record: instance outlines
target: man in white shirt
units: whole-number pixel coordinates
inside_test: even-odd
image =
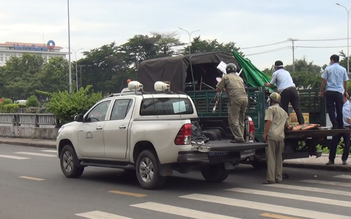
[[[284,69],[283,68],[283,62],[279,60],[275,62],[275,71],[272,75],[272,79],[271,79],[270,83],[265,83],[264,86],[269,87],[274,87],[275,82],[278,90],[278,92],[281,96],[281,106],[288,114],[288,108],[289,102],[290,102],[297,116],[298,122],[300,124],[304,124],[304,119],[300,106],[299,96],[292,78],[289,72]]]
[[[342,163],[343,165],[347,165],[347,161],[350,151],[350,133],[345,133],[343,134],[339,134],[335,136],[333,136],[332,141],[330,147],[329,160],[327,164],[328,165],[334,164],[334,160],[336,156],[337,147],[340,141],[341,137],[343,138],[344,142],[344,147],[342,157]],[[345,92],[344,96],[343,94],[343,98],[344,104],[342,109],[343,117],[343,126],[346,128],[351,128],[351,103],[348,99],[349,97],[349,93]]]

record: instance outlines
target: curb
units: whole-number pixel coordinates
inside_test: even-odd
[[[350,171],[351,173],[351,165],[334,164],[334,165],[317,164],[307,163],[284,163],[283,166],[286,167],[302,168],[309,169],[323,170],[336,171]]]
[[[0,139],[0,144],[16,145],[27,146],[35,147],[46,148],[56,148],[56,145],[44,143],[36,142],[25,142],[9,141],[1,141]]]

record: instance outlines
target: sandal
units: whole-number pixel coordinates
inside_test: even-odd
[[[269,181],[267,180],[262,183],[263,184],[274,184],[276,182],[274,181]]]

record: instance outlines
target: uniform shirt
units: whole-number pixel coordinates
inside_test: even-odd
[[[242,78],[236,74],[231,73],[223,76],[221,81],[217,84],[217,88],[221,89],[225,88],[228,95],[229,101],[229,105],[233,100],[234,98],[239,99],[244,98],[248,98],[248,96],[245,89],[244,83]]]
[[[347,118],[351,119],[351,102],[348,100],[347,99],[343,106],[343,120],[344,126],[351,126],[351,123],[350,125],[347,121]]]
[[[270,128],[267,133],[267,139],[270,140],[283,140],[285,137],[285,131],[284,133],[285,125],[289,123],[288,122],[289,117],[285,110],[282,109],[279,105],[280,104],[274,104],[267,109],[265,115],[265,121],[268,120],[272,121],[271,127]]]
[[[328,91],[335,91],[339,92],[343,94],[344,92],[343,82],[349,80],[347,73],[345,68],[339,65],[339,63],[333,63],[333,64],[326,67],[325,70],[322,75],[322,78],[327,80],[325,90]]]
[[[283,69],[278,69],[272,74],[272,78],[270,84],[274,84],[276,83],[277,88],[279,93],[280,93],[285,89],[291,87],[295,87],[295,84],[294,84],[291,76],[289,72]]]

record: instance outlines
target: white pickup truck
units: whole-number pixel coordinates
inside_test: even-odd
[[[118,94],[113,94],[97,103],[84,114],[76,115],[73,122],[64,125],[59,129],[57,139],[57,154],[63,174],[69,178],[80,177],[87,166],[93,166],[119,168],[128,171],[135,171],[137,178],[142,188],[147,189],[156,189],[164,184],[167,176],[172,175],[173,169],[182,173],[187,173],[192,169],[200,167],[203,177],[209,182],[222,182],[228,177],[229,171],[242,161],[254,156],[256,149],[264,148],[268,144],[252,142],[238,143],[234,144],[227,141],[200,141],[193,137],[194,121],[198,120],[196,109],[190,97],[185,94],[171,92],[167,92],[167,84],[155,82],[156,93],[146,93],[142,91],[142,86],[138,81],[133,81],[128,84],[128,88]]]

